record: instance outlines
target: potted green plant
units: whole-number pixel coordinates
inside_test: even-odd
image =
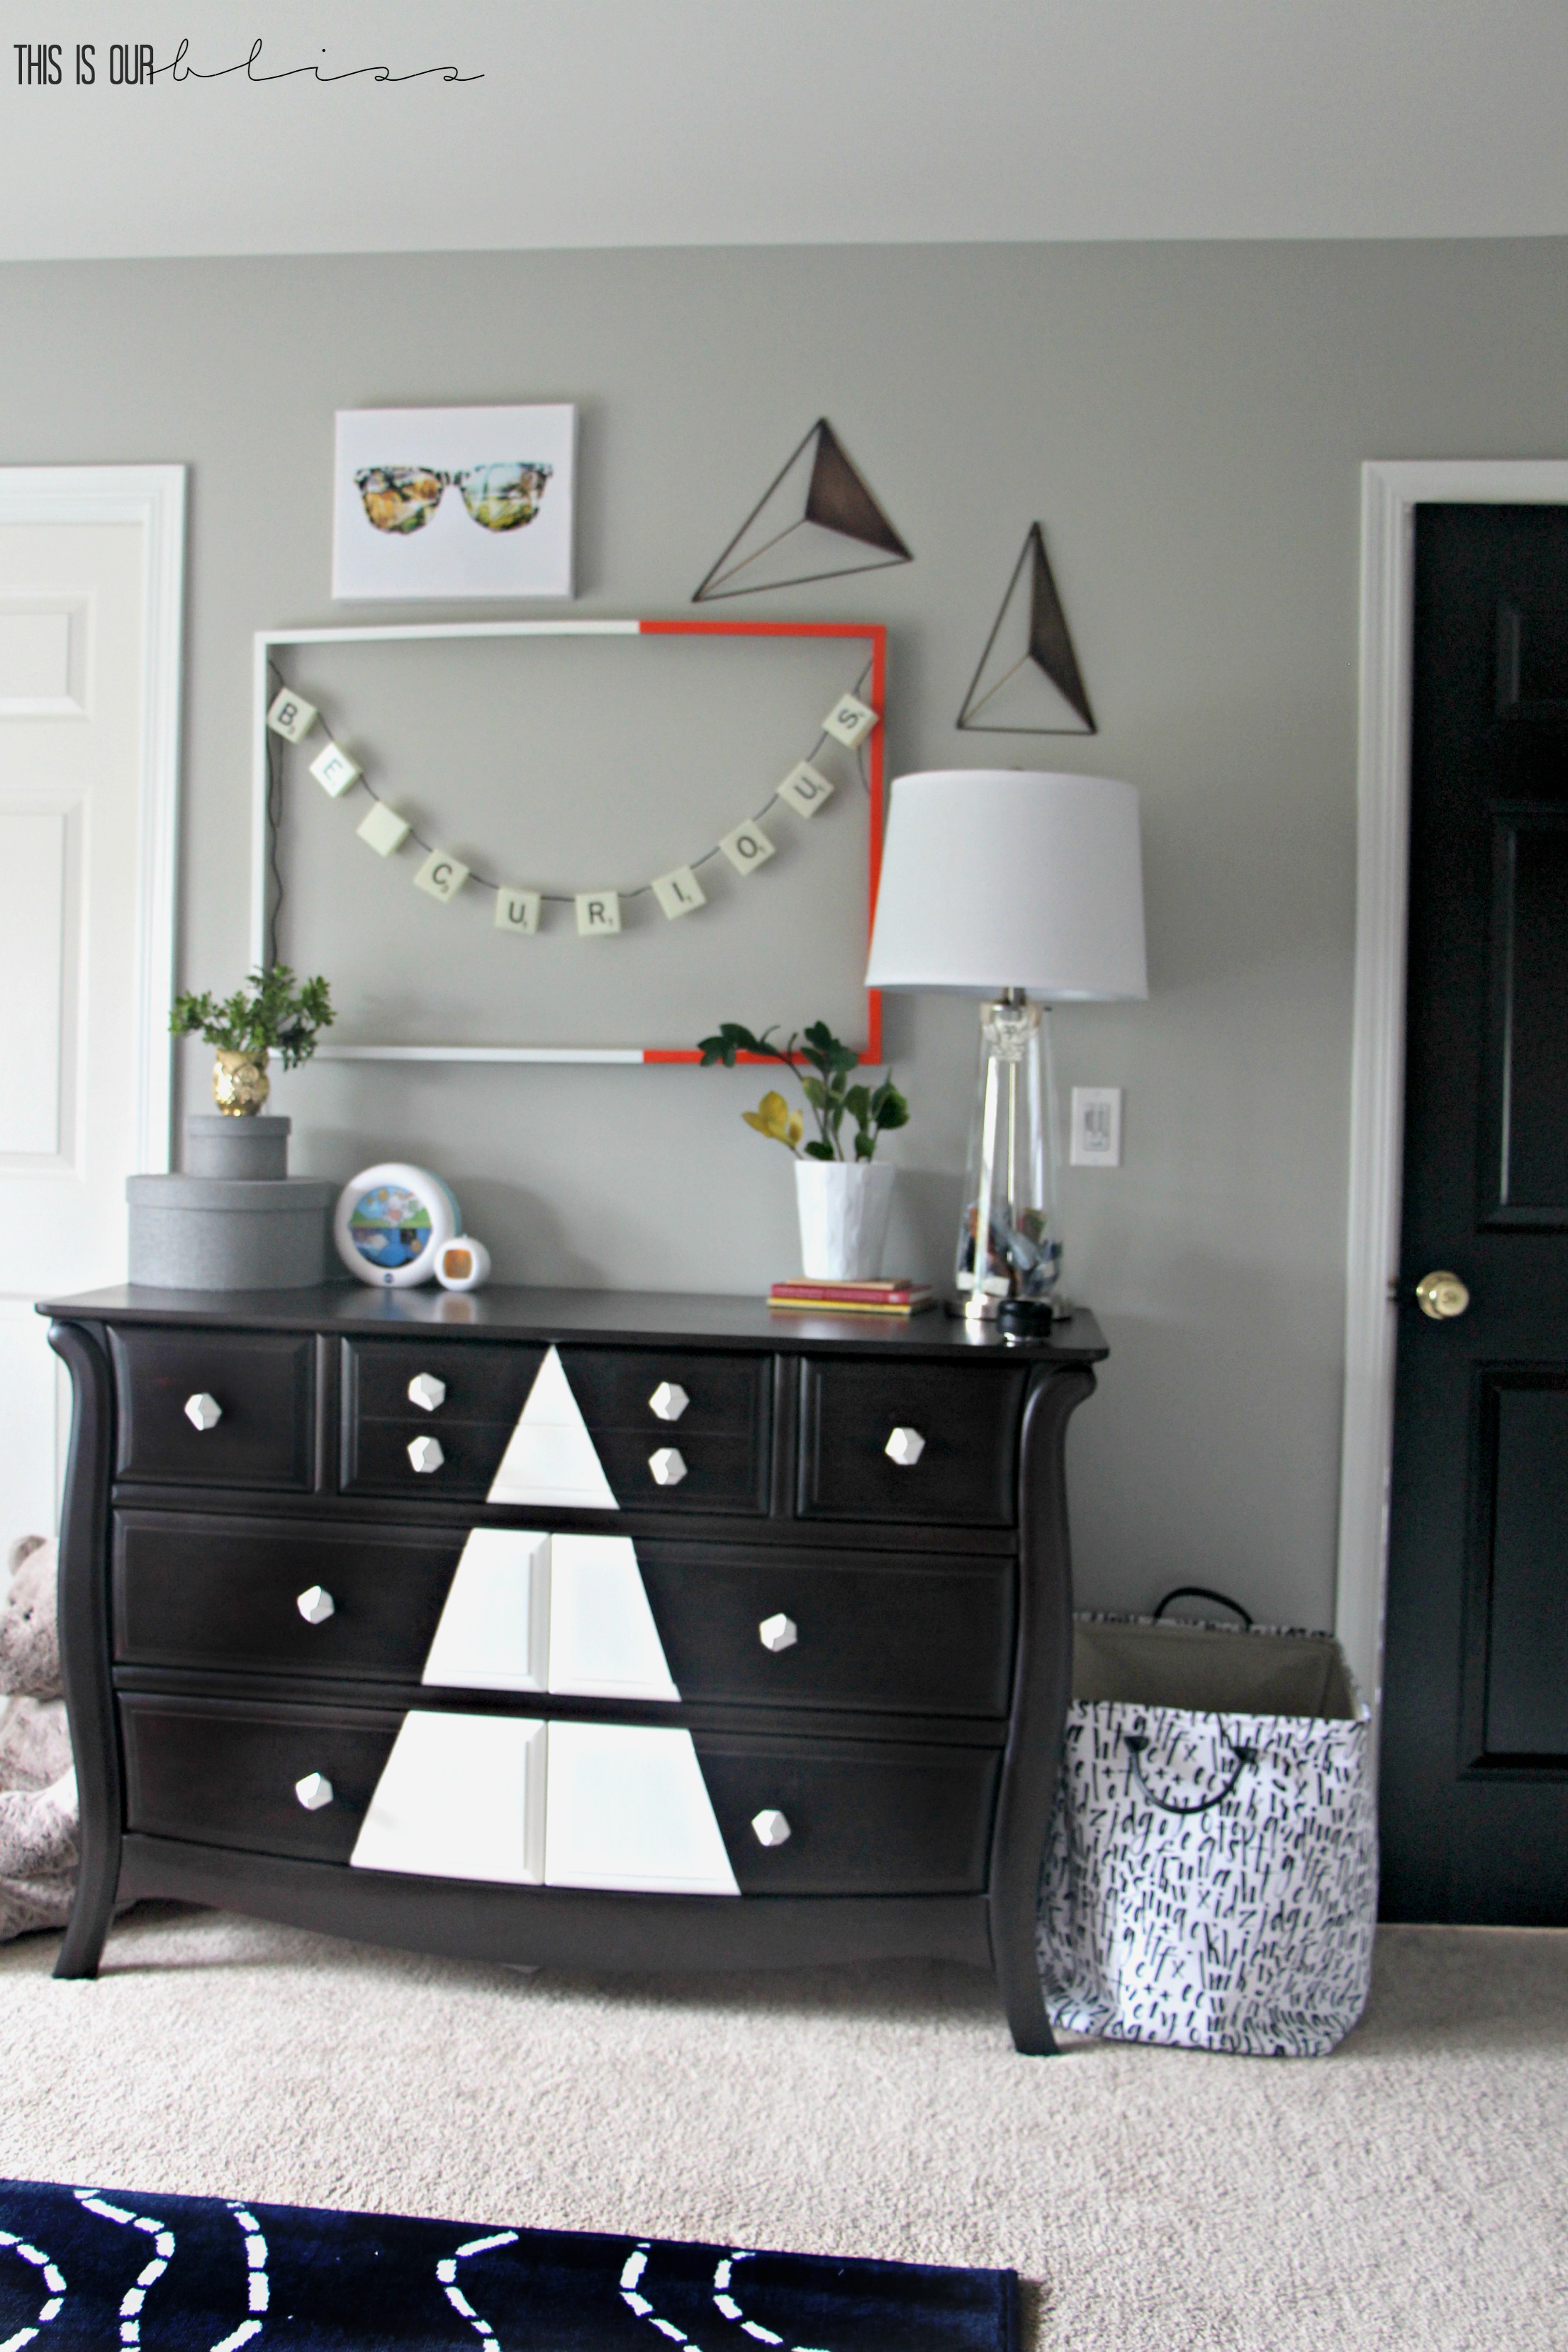
[[[851,1076],[860,1066],[858,1054],[837,1038],[825,1022],[817,1021],[779,1044],[772,1025],[759,1035],[736,1023],[726,1023],[698,1045],[703,1065],[733,1067],[740,1054],[782,1063],[796,1079],[816,1132],[806,1139],[806,1112],[792,1110],[784,1096],[774,1089],[764,1093],[755,1111],[742,1113],[749,1127],[784,1146],[794,1156],[804,1273],[811,1280],[868,1280],[879,1274],[890,1212],[894,1170],[875,1158],[879,1137],[909,1123],[909,1106],[889,1073],[877,1086]]]
[[[335,1018],[327,981],[319,975],[300,982],[287,964],[274,963],[253,970],[245,984],[226,1000],[216,1001],[208,992],[178,994],[170,1016],[170,1031],[176,1035],[198,1034],[216,1049],[212,1085],[216,1110],[229,1116],[257,1116],[267,1101],[270,1087],[268,1065],[274,1051],[288,1070],[312,1057],[319,1035]]]

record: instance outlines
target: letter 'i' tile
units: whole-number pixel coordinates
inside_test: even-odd
[[[707,903],[706,896],[695,873],[689,866],[681,866],[664,876],[655,878],[651,886],[663,913],[673,921],[701,908]]]

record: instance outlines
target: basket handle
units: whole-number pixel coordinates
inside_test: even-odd
[[[1222,1804],[1235,1790],[1245,1769],[1257,1762],[1258,1752],[1256,1748],[1231,1744],[1236,1766],[1224,1787],[1214,1795],[1189,1804],[1177,1803],[1155,1795],[1143,1776],[1142,1759],[1150,1743],[1146,1735],[1123,1734],[1124,1743],[1130,1754],[1131,1771],[1148,1801],[1159,1809],[1178,1816],[1195,1815]]]
[[[1242,1605],[1227,1596],[1208,1588],[1185,1586],[1173,1589],[1163,1597],[1152,1612],[1154,1622],[1160,1622],[1165,1610],[1174,1600],[1186,1597],[1197,1598],[1215,1602],[1239,1617],[1247,1630],[1253,1630],[1254,1619]]]

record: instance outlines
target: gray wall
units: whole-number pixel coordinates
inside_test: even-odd
[[[1568,437],[1568,247],[1545,244],[734,250],[19,267],[0,272],[0,462],[185,461],[193,469],[182,965],[187,983],[227,988],[247,954],[249,638],[258,625],[329,622],[331,419],[334,406],[573,397],[583,406],[581,611],[674,612],[814,416],[830,415],[920,558],[911,568],[757,601],[763,614],[887,619],[892,634],[890,760],[899,768],[1037,758],[1038,743],[957,735],[952,721],[1027,522],[1043,520],[1102,732],[1044,745],[1045,760],[1131,778],[1143,792],[1152,998],[1143,1008],[1080,1008],[1058,1018],[1060,1077],[1128,1089],[1124,1169],[1066,1179],[1070,1285],[1101,1312],[1114,1353],[1071,1442],[1079,1591],[1093,1603],[1145,1603],[1165,1580],[1218,1582],[1268,1617],[1331,1622],[1353,917],[1357,467],[1366,457],[1556,456]],[[756,1083],[738,1073],[316,1067],[281,1084],[303,1171],[335,1175],[395,1152],[447,1173],[509,1279],[752,1291],[795,1263],[789,1164],[739,1121]],[[973,1012],[957,1002],[894,1000],[889,1038],[916,1116],[900,1145],[899,1265],[941,1276],[951,1248],[973,1067]],[[757,1020],[810,1017],[806,1001],[711,1009]]]

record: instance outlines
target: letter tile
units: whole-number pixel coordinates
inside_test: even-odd
[[[315,725],[319,714],[317,707],[288,689],[283,689],[275,698],[268,712],[268,726],[289,741],[297,743],[304,739]]]
[[[413,877],[415,887],[442,903],[448,903],[460,892],[468,877],[471,868],[444,850],[433,850]]]
[[[879,713],[850,693],[842,697],[823,720],[823,730],[848,749],[855,749],[867,739],[879,722]]]
[[[695,873],[689,866],[683,866],[654,880],[651,886],[660,907],[667,919],[674,920],[700,908],[707,903],[706,896]]]
[[[521,936],[531,936],[539,930],[542,912],[542,896],[538,891],[508,886],[498,887],[493,926],[500,930]]]
[[[737,826],[721,838],[719,845],[735,870],[742,876],[751,874],[775,855],[775,845],[758,824],[752,822]]]
[[[350,754],[333,741],[329,740],[325,747],[310,764],[310,772],[331,798],[341,797],[361,776],[363,771]]]
[[[577,931],[581,937],[612,936],[619,933],[622,928],[619,893],[613,889],[575,894]]]
[[[408,837],[411,828],[407,821],[387,803],[376,801],[356,829],[358,836],[379,855],[384,857],[395,852]]]
[[[833,783],[809,762],[802,761],[795,767],[778,786],[778,794],[803,818],[811,818],[824,806],[836,789]]]

